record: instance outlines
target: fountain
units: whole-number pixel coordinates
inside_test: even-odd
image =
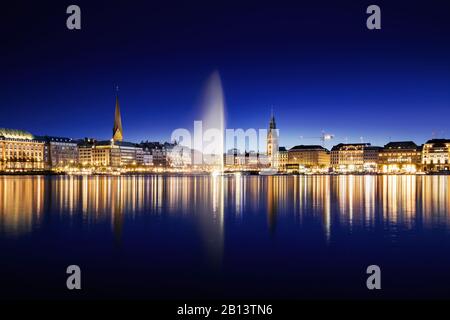
[[[194,134],[194,143],[201,152],[203,166],[206,166],[212,177],[208,180],[209,190],[212,200],[212,207],[204,207],[200,206],[198,210],[202,229],[207,243],[208,254],[212,263],[215,267],[220,269],[222,265],[224,242],[224,218],[225,186],[227,182],[224,176],[225,123],[225,117],[224,113],[225,107],[223,90],[220,76],[218,71],[214,71],[207,80],[203,96],[202,107],[202,113],[203,115],[200,129],[202,133],[201,140]]]
[[[224,156],[225,126],[225,118],[224,111],[225,107],[223,90],[221,80],[218,71],[214,71],[209,78],[206,85],[202,104],[203,118],[202,127],[203,125],[203,139],[202,143],[203,163],[207,165],[210,169],[213,176],[222,175],[224,171]]]

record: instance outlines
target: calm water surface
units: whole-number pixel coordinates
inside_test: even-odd
[[[0,180],[0,298],[306,298],[450,298],[450,215],[449,176],[233,176],[219,177],[199,176],[55,177],[35,176],[2,176]],[[65,290],[66,266],[78,264],[82,271],[82,290],[77,292]],[[382,271],[382,290],[375,292],[366,290],[366,266],[378,264]]]

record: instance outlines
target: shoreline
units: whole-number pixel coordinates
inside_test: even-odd
[[[108,177],[127,176],[211,176],[212,174],[208,172],[139,172],[115,174],[105,173],[77,174],[63,172],[45,171],[31,171],[29,172],[0,172],[0,176],[104,176]],[[237,175],[248,176],[450,176],[450,172],[424,173],[417,174],[397,173],[311,173],[307,174],[303,173],[287,173],[265,174],[261,174],[257,171],[239,171],[235,172],[224,172],[218,176],[233,176]]]

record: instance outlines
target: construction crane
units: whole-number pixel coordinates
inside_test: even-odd
[[[326,133],[326,132],[322,130],[321,132],[321,136],[317,137],[308,137],[300,136],[300,139],[318,139],[322,142],[321,145],[324,146],[325,142],[334,139],[334,134]]]

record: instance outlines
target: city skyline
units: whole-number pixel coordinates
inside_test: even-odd
[[[332,139],[334,135],[322,133],[322,145],[312,144],[300,144],[291,148],[279,145],[280,137],[275,116],[272,109],[267,131],[223,129],[223,94],[220,79],[216,73],[205,94],[208,97],[206,107],[211,109],[207,112],[205,127],[200,120],[195,123],[193,132],[179,128],[172,135],[173,141],[166,143],[147,141],[135,142],[125,141],[118,91],[116,95],[111,139],[101,140],[91,137],[80,139],[50,136],[36,136],[28,131],[8,128],[0,128],[0,139],[1,171],[10,173],[43,172],[78,174],[86,174],[159,173],[164,172],[187,173],[209,173],[213,175],[228,173],[252,172],[261,175],[292,174],[351,174],[355,173],[376,174],[448,174],[450,161],[450,139],[431,139],[422,144],[417,145],[414,141],[390,141],[382,147],[365,142],[335,144],[328,150],[325,146],[325,142]],[[214,119],[208,117],[212,114]]]
[[[184,10],[173,12],[169,6],[161,3],[137,3],[132,7],[119,4],[105,6],[81,1],[83,28],[77,32],[65,29],[65,8],[63,4],[17,4],[6,9],[11,14],[0,21],[3,30],[15,29],[16,33],[5,33],[5,47],[0,85],[3,89],[1,110],[8,111],[8,117],[0,126],[25,129],[41,135],[109,138],[111,122],[110,109],[116,84],[120,86],[124,127],[129,141],[147,140],[167,141],[175,128],[189,128],[201,115],[199,103],[204,85],[213,70],[219,69],[224,87],[228,128],[265,128],[273,105],[281,131],[280,145],[317,144],[322,130],[334,134],[333,144],[343,142],[370,142],[374,145],[383,145],[391,141],[411,140],[421,143],[435,137],[450,136],[447,119],[450,114],[449,46],[446,3],[426,8],[415,2],[378,2],[383,9],[383,29],[373,33],[365,27],[365,7],[351,2],[329,3],[325,5],[281,3],[275,9],[266,3],[236,5],[232,3],[217,3],[213,5],[183,6]],[[22,50],[29,44],[34,50]],[[38,22],[40,27],[34,30],[33,25]]]
[[[365,144],[382,147],[397,142],[418,142],[418,146],[423,145],[427,142],[433,140],[450,140],[445,136],[441,136],[433,134],[433,136],[423,141],[416,141],[407,137],[400,140],[394,140],[389,137],[389,140],[384,143],[377,145],[370,141],[364,140],[362,136],[352,141],[347,137],[342,141],[336,140],[334,134],[322,130],[316,137],[307,137],[303,139],[300,135],[300,143],[293,145],[286,145],[277,141],[277,146],[289,149],[301,146],[320,146],[330,151],[334,147],[343,144],[355,145],[356,144]],[[55,138],[70,139],[74,141],[93,140],[99,141],[104,140],[113,140],[119,144],[124,139],[124,135],[122,127],[122,116],[117,85],[116,90],[112,132],[114,133],[108,137],[102,134],[97,134],[94,136],[88,136],[72,137],[65,134],[59,135],[45,134],[32,132],[25,128],[13,128],[6,126],[0,126],[0,130],[17,131],[20,135],[27,134],[33,137],[38,137],[42,138],[46,137]],[[276,129],[281,132],[279,126],[274,123],[277,118],[272,107],[270,113],[266,126],[257,129],[267,129],[269,133],[271,129]],[[133,140],[126,137],[125,140],[136,144],[146,142],[173,143],[178,142],[169,139],[165,140],[159,140],[149,137],[138,140]],[[238,150],[242,152],[247,151],[268,153],[267,146],[270,140],[261,144],[264,148],[255,150],[252,149]],[[237,130],[241,129],[246,130],[255,128],[230,128],[226,127],[225,129]],[[227,148],[228,146],[224,144],[224,154],[234,148]],[[278,134],[278,140],[283,141],[281,134]],[[302,143],[305,141],[314,141],[310,143]],[[194,147],[190,149],[196,150]],[[201,120],[193,120],[196,121],[203,121]],[[193,130],[194,125],[191,126]],[[225,132],[224,137],[225,140]]]

